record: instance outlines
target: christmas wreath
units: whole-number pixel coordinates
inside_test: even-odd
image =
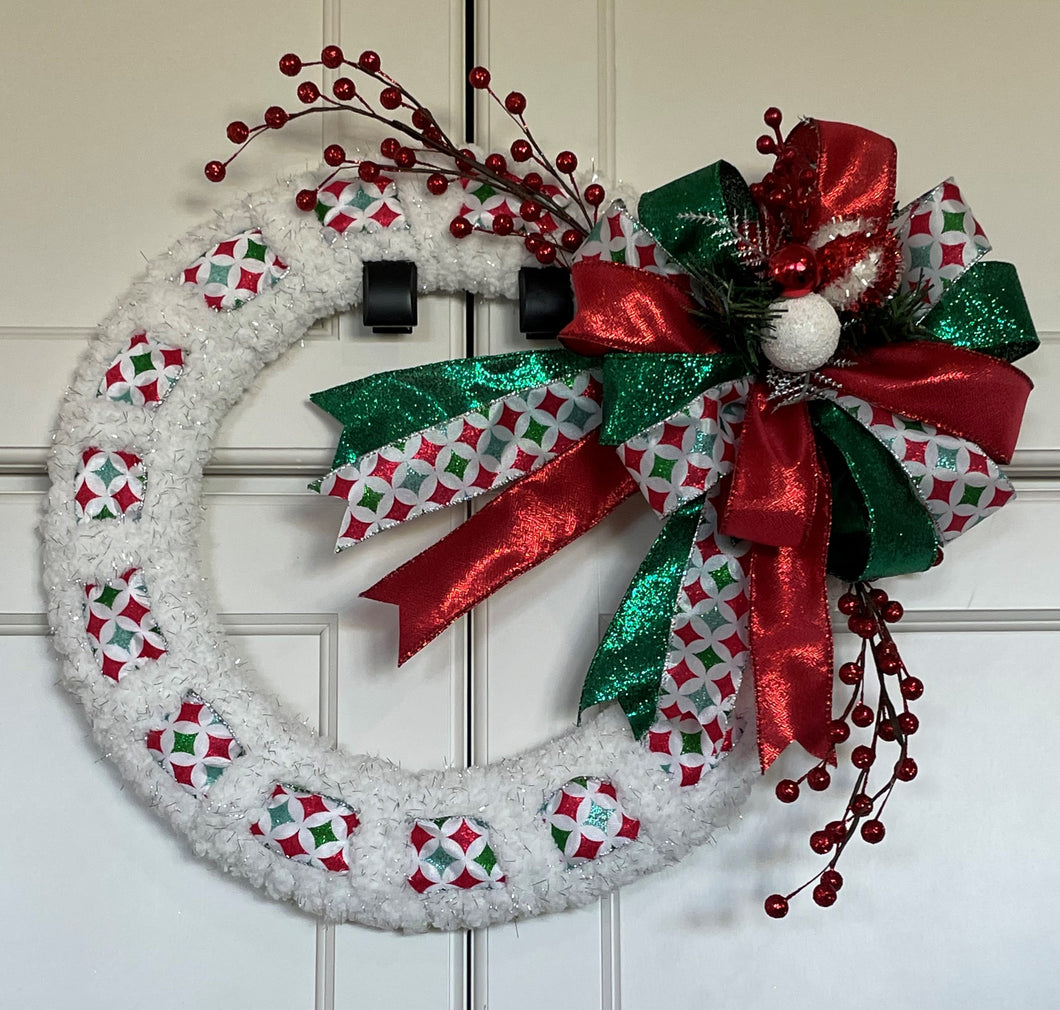
[[[580,175],[573,151],[548,158],[526,124],[523,94],[495,95],[485,67],[469,76],[507,111],[520,133],[506,155],[458,146],[372,51],[352,61],[329,45],[318,62],[362,74],[379,96],[340,76],[327,96],[311,80],[298,84],[299,111],[270,107],[257,127],[233,121],[227,135],[238,148],[304,114],[337,110],[386,124],[392,132],[372,159],[329,145],[324,178],[301,178],[239,201],[155,260],[101,327],[60,410],[43,538],[50,613],[65,684],[81,698],[103,750],[204,857],[326,918],[408,930],[478,926],[577,905],[680,858],[733,815],[756,774],[796,741],[816,760],[800,779],[779,782],[780,800],[828,787],[838,745],[865,731],[848,756],[859,772],[845,808],[809,840],[827,864],[807,883],[818,905],[832,905],[843,882],[836,863],[849,841],[883,839],[882,811],[895,785],[918,774],[910,749],[923,683],[906,669],[890,631],[903,609],[874,581],[939,564],[943,546],[1004,504],[1014,492],[998,465],[1011,459],[1031,382],[1011,364],[1038,344],[1013,266],[982,260],[990,245],[952,179],[899,210],[895,205],[896,151],[892,141],[855,125],[804,119],[783,136],[779,110],[768,109],[758,150],[775,164],[751,186],[723,160],[639,197],[607,202],[603,184]],[[567,267],[577,309],[557,348],[458,360],[374,375],[312,395],[343,427],[332,469],[311,487],[345,502],[339,550],[421,514],[496,492],[465,524],[364,592],[400,608],[402,661],[506,582],[554,554],[639,491],[662,524],[585,674],[578,727],[531,752],[490,766],[411,773],[385,760],[333,750],[258,691],[222,631],[204,587],[197,547],[200,479],[221,419],[259,372],[321,317],[359,303],[365,261],[413,261],[421,288],[513,297],[520,266]],[[837,673],[849,696],[834,708],[828,573],[846,582],[837,607],[862,645]],[[767,913],[780,918],[797,890],[765,899]],[[289,77],[308,65],[290,53],[279,64]],[[206,177],[222,181],[228,162],[210,161]]]

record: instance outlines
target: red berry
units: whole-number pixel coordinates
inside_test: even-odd
[[[875,819],[864,822],[861,827],[860,832],[864,840],[872,844],[877,844],[884,838],[885,832],[884,824],[879,819]]]
[[[413,110],[411,117],[411,122],[414,127],[422,131],[428,127],[432,122],[430,114],[426,109],[420,107]]]
[[[272,129],[280,129],[285,125],[289,118],[288,114],[282,107],[276,106],[271,106],[266,111],[264,115],[265,124]]]
[[[299,100],[305,104],[310,104],[318,100],[320,96],[319,89],[315,83],[311,81],[303,81],[298,85],[297,94]]]
[[[541,216],[542,212],[542,208],[532,200],[525,200],[520,204],[519,215],[523,220],[532,222],[538,220]]]
[[[240,121],[232,121],[228,126],[226,131],[228,139],[233,143],[237,144],[241,144],[245,142],[249,135],[249,129],[245,123]]]
[[[379,100],[381,105],[386,109],[391,110],[397,109],[402,104],[402,98],[401,91],[396,87],[390,86],[382,90]]]
[[[513,159],[517,162],[524,162],[530,159],[532,155],[532,148],[529,142],[524,139],[517,139],[511,145],[510,149]]]
[[[510,235],[514,229],[514,219],[510,214],[502,213],[498,213],[493,218],[492,225],[494,233],[501,236]]]
[[[872,748],[863,745],[854,748],[850,758],[852,764],[856,767],[863,770],[869,768],[874,763],[876,756],[875,752]]]
[[[848,725],[842,720],[834,720],[829,724],[828,733],[830,740],[834,743],[841,743],[846,741],[850,735],[850,730]]]
[[[825,767],[815,767],[808,772],[806,778],[807,785],[814,791],[823,791],[827,789],[831,782],[830,774]]]
[[[603,201],[605,197],[605,192],[603,187],[594,183],[586,187],[583,195],[588,204],[595,207],[599,206]]]
[[[859,601],[857,596],[851,593],[846,593],[839,597],[837,604],[838,610],[844,615],[849,617],[855,613],[859,605]]]
[[[377,179],[380,173],[380,169],[378,165],[371,161],[362,161],[358,166],[358,176],[362,181],[371,182]]]
[[[215,160],[207,163],[204,168],[204,173],[208,180],[212,182],[220,182],[226,177],[226,167],[222,162]]]
[[[326,147],[323,153],[324,162],[332,167],[336,167],[342,164],[346,159],[346,153],[343,147],[337,144],[331,144]]]
[[[923,683],[920,679],[913,677],[909,677],[901,682],[901,694],[908,700],[917,700],[922,696],[924,689]]]
[[[575,252],[580,246],[583,240],[582,235],[577,231],[573,229],[567,229],[562,233],[561,242],[565,250],[569,252]]]
[[[564,174],[572,174],[577,168],[578,160],[574,152],[565,149],[556,156],[556,166],[559,171]]]
[[[897,674],[902,670],[903,665],[900,659],[893,656],[885,655],[881,657],[877,657],[877,666],[884,674],[891,675]]]
[[[878,608],[882,607],[888,602],[889,597],[885,590],[878,588],[871,588],[869,595],[874,605]]]
[[[877,731],[879,738],[887,742],[893,741],[896,737],[896,733],[894,725],[890,720],[885,720],[880,722]]]
[[[426,140],[437,145],[441,145],[443,141],[443,135],[441,130],[434,124],[430,122],[423,130],[423,135]]]
[[[401,147],[394,156],[394,162],[399,168],[406,169],[413,167],[416,163],[416,156],[414,151],[407,147]]]
[[[889,623],[896,623],[901,620],[904,615],[904,608],[900,602],[895,600],[889,600],[882,610],[882,615],[885,621]]]
[[[765,124],[773,128],[779,127],[782,121],[782,114],[778,107],[769,107],[765,112],[763,117]]]
[[[816,854],[821,855],[825,854],[830,851],[833,846],[833,841],[831,836],[826,830],[820,830],[812,833],[810,837],[810,847]]]
[[[837,844],[845,839],[848,833],[848,830],[844,821],[840,820],[835,820],[830,822],[826,825],[826,829]]]
[[[491,80],[491,74],[487,68],[480,66],[476,66],[469,72],[468,79],[472,87],[476,89],[484,89],[488,88]]]
[[[370,50],[366,50],[360,54],[358,61],[359,68],[369,73],[373,74],[378,72],[381,66],[380,56],[375,52]]]
[[[473,227],[470,221],[465,217],[458,216],[451,221],[450,226],[450,231],[453,236],[458,239],[464,238],[472,233]]]
[[[848,628],[854,634],[862,638],[868,639],[873,637],[878,632],[877,624],[874,618],[867,616],[853,616],[848,621]]]
[[[541,235],[535,232],[527,235],[524,241],[525,248],[532,253],[535,253],[545,242]]]
[[[497,174],[502,174],[506,172],[507,168],[507,163],[505,158],[500,153],[492,153],[486,157],[484,163],[487,169]]]
[[[524,184],[532,190],[539,191],[543,186],[543,180],[540,174],[535,172],[529,172],[523,179]]]
[[[789,908],[788,900],[779,894],[771,894],[765,901],[764,906],[766,914],[772,918],[778,919],[784,917],[788,914]]]
[[[916,761],[910,757],[906,757],[897,763],[894,770],[896,778],[902,781],[911,781],[918,775],[918,767]]]
[[[899,658],[897,647],[893,641],[888,639],[880,642],[875,649],[875,654],[879,657]]]
[[[903,712],[898,715],[898,725],[902,732],[907,735],[911,735],[915,734],[919,727],[919,719],[913,712]]]
[[[384,158],[392,159],[395,156],[401,145],[397,139],[392,137],[387,137],[380,144],[380,152]]]
[[[855,794],[851,799],[850,806],[851,811],[858,816],[865,816],[872,811],[873,803],[871,797],[864,793]]]
[[[830,907],[837,901],[837,892],[833,889],[822,882],[816,885],[813,890],[812,895],[814,902],[821,907]]]
[[[356,87],[354,82],[348,77],[343,77],[336,80],[332,87],[334,96],[341,101],[350,101],[356,96]]]
[[[860,728],[865,728],[873,723],[875,716],[873,710],[867,705],[860,703],[852,710],[850,717],[853,723]]]
[[[828,868],[822,872],[820,881],[836,891],[842,888],[843,882],[842,876],[838,871],[833,868]]]
[[[764,155],[775,154],[777,150],[777,145],[775,139],[768,135],[762,135],[757,138],[756,144],[756,148],[759,153]]]
[[[849,662],[841,665],[838,672],[839,678],[844,684],[851,686],[857,685],[861,680],[863,675],[861,667],[857,663]]]
[[[936,549],[936,553],[932,563],[932,567],[936,567],[942,563],[944,559],[944,553],[943,548],[939,547]]]
[[[300,210],[308,212],[315,210],[317,202],[317,190],[303,189],[298,192],[296,196],[296,204]]]
[[[513,91],[506,96],[504,104],[507,111],[511,114],[517,116],[521,115],[525,111],[526,105],[526,98],[521,92]]]
[[[535,255],[538,262],[544,265],[549,265],[555,262],[557,254],[556,246],[545,241],[536,251]]]
[[[321,56],[321,61],[326,68],[333,69],[339,67],[343,61],[344,57],[342,49],[336,45],[328,45],[322,49]]]
[[[793,780],[785,779],[779,782],[775,788],[775,793],[780,802],[789,803],[795,802],[798,798],[800,793],[799,784]]]
[[[428,176],[426,184],[428,191],[433,195],[442,195],[447,191],[449,183],[447,178],[441,173],[435,172]]]
[[[301,71],[303,64],[299,57],[293,53],[287,53],[279,58],[279,68],[282,74],[291,77],[295,76]]]

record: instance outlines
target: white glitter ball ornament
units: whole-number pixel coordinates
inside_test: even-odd
[[[810,293],[799,297],[778,299],[770,305],[770,311],[777,313],[770,326],[771,334],[762,340],[762,352],[775,367],[784,371],[796,373],[814,370],[825,364],[834,354],[840,338],[840,321],[834,308],[821,295]]]

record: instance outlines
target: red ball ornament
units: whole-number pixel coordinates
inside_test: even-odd
[[[852,764],[856,767],[862,770],[869,768],[875,762],[876,756],[875,751],[867,746],[861,745],[854,748],[850,758]]]
[[[441,173],[435,172],[428,176],[426,184],[428,191],[433,195],[439,196],[443,194],[447,191],[449,183],[447,178]]]
[[[883,822],[877,819],[873,819],[865,822],[861,827],[860,832],[863,839],[871,844],[876,844],[883,840],[885,833],[885,828]]]
[[[866,816],[873,810],[873,800],[866,794],[864,793],[854,794],[850,802],[850,808],[853,813],[860,817]]]
[[[543,180],[540,174],[536,172],[530,172],[525,175],[522,182],[529,188],[536,191],[540,190],[543,185]]]
[[[559,171],[564,174],[571,174],[577,169],[578,163],[577,157],[572,151],[564,150],[557,155],[556,160],[556,166]]]
[[[557,254],[556,246],[545,241],[535,252],[535,256],[539,263],[543,265],[550,265],[555,262]]]
[[[380,56],[375,52],[370,50],[366,50],[360,54],[358,61],[358,67],[367,73],[374,74],[380,70],[381,65]]]
[[[389,86],[380,93],[379,102],[386,110],[393,110],[399,108],[402,102],[402,97],[401,92],[397,87]]]
[[[832,906],[837,901],[837,892],[833,889],[822,882],[816,885],[813,890],[812,895],[814,902],[819,906],[827,908]]]
[[[342,49],[338,46],[333,44],[324,47],[321,52],[321,63],[326,67],[333,70],[342,64],[344,57]]]
[[[303,64],[299,57],[293,53],[287,53],[280,57],[278,63],[280,72],[286,76],[292,77],[297,75],[301,71]]]
[[[852,662],[848,662],[841,665],[838,672],[839,679],[845,684],[849,686],[857,685],[861,680],[863,675],[862,668],[856,663]]]
[[[877,731],[879,738],[886,742],[890,742],[896,739],[896,732],[894,724],[890,720],[885,720],[880,723]]]
[[[502,174],[506,172],[507,168],[507,163],[505,158],[500,153],[492,153],[486,157],[484,163],[487,169],[497,174]]]
[[[878,667],[884,674],[895,675],[899,673],[903,667],[901,660],[896,657],[887,655],[877,657],[877,663]]]
[[[510,151],[513,158],[516,162],[524,162],[530,159],[532,155],[532,147],[529,142],[524,139],[517,139],[511,144]]]
[[[867,639],[874,637],[878,630],[877,624],[874,618],[867,616],[853,616],[848,621],[848,628],[854,634],[862,638]]]
[[[336,80],[332,86],[332,90],[335,97],[341,101],[350,101],[356,96],[356,87],[354,82],[348,77],[343,77]]]
[[[527,235],[524,241],[525,248],[532,253],[536,254],[536,251],[546,242],[539,233],[534,232]]]
[[[769,107],[765,112],[763,118],[766,125],[775,129],[781,125],[782,119],[782,114],[780,109],[776,107]]]
[[[411,122],[414,128],[422,131],[426,129],[432,122],[430,114],[426,109],[418,107],[411,113]]]
[[[765,899],[764,906],[765,911],[768,916],[775,919],[779,919],[784,917],[788,914],[789,908],[789,903],[786,898],[778,894],[772,894]]]
[[[532,222],[538,220],[542,214],[542,208],[532,200],[525,200],[520,204],[519,215],[523,220]]]
[[[759,153],[765,155],[775,154],[777,147],[776,142],[774,138],[768,135],[762,135],[757,138],[756,144],[756,148]]]
[[[514,220],[511,215],[504,213],[494,215],[492,224],[494,233],[501,236],[510,235],[514,229]]]
[[[323,156],[325,163],[332,167],[337,167],[346,161],[346,153],[343,147],[338,144],[331,144],[324,149]]]
[[[296,204],[301,211],[310,212],[315,209],[317,202],[317,190],[303,189],[298,192],[296,196]]]
[[[394,156],[394,161],[397,167],[404,169],[412,168],[416,163],[416,156],[413,150],[407,147],[400,147]]]
[[[469,82],[473,88],[481,90],[489,87],[491,80],[491,75],[488,69],[482,66],[475,66],[469,73],[468,78]]]
[[[853,615],[859,606],[859,601],[857,596],[851,593],[844,593],[839,599],[837,603],[837,607],[841,614],[848,617]]]
[[[919,678],[909,677],[901,682],[901,694],[908,700],[917,700],[922,696],[924,689],[923,683]]]
[[[842,720],[833,720],[829,725],[828,733],[830,740],[834,743],[842,743],[849,739],[850,733],[849,726]]]
[[[387,137],[380,144],[380,152],[383,157],[392,160],[401,146],[398,140],[392,137]]]
[[[850,717],[852,722],[860,728],[864,728],[872,724],[876,715],[869,706],[860,702],[852,711]]]
[[[267,126],[272,129],[279,129],[283,127],[289,119],[289,115],[282,107],[276,106],[271,106],[266,111],[264,115],[264,121]]]
[[[808,772],[806,776],[806,781],[809,788],[815,791],[823,791],[827,789],[832,781],[829,773],[825,767],[815,767]]]
[[[836,891],[840,890],[843,885],[843,878],[841,874],[833,868],[828,868],[822,872],[820,881]]]
[[[234,121],[227,125],[226,133],[229,140],[235,144],[242,144],[248,139],[250,130],[247,125],[241,121]]]
[[[901,603],[895,600],[889,600],[883,608],[882,613],[883,619],[888,623],[896,623],[901,620],[904,615],[904,609]]]
[[[509,113],[515,116],[521,116],[526,107],[526,98],[522,93],[515,91],[511,91],[506,97],[504,102],[505,108]]]
[[[581,234],[574,229],[567,229],[562,233],[561,242],[565,250],[573,253],[581,246],[583,239]]]
[[[775,788],[775,794],[780,802],[789,803],[795,802],[798,798],[800,793],[799,784],[793,780],[785,779],[779,782]]]
[[[780,285],[786,297],[798,297],[812,292],[818,283],[818,267],[816,252],[807,246],[797,243],[788,243],[770,257],[768,269],[770,279]]]
[[[465,217],[458,216],[451,221],[450,226],[450,231],[453,236],[458,239],[466,238],[472,233],[473,227],[470,221]]]
[[[871,600],[876,607],[883,607],[888,601],[889,597],[885,590],[878,588],[871,588],[869,595]]]
[[[833,841],[831,835],[825,830],[819,830],[811,834],[809,843],[812,850],[819,855],[824,855],[832,849],[833,845]]]
[[[903,712],[898,715],[898,725],[902,732],[907,735],[911,735],[915,734],[919,727],[919,719],[913,712]]]
[[[848,833],[847,825],[841,820],[835,820],[830,822],[826,825],[826,829],[837,844],[845,839]]]
[[[429,123],[423,130],[423,135],[426,140],[435,145],[442,145],[443,141],[443,135],[441,130],[433,123]]]
[[[378,177],[380,173],[380,168],[375,162],[369,161],[362,161],[358,166],[358,176],[362,181],[371,182],[375,181]]]
[[[207,163],[204,168],[204,173],[207,179],[212,182],[222,182],[226,175],[226,166],[220,161],[215,160]]]
[[[897,763],[894,770],[896,778],[902,781],[911,781],[918,775],[918,766],[915,760],[910,757],[906,757]]]
[[[605,197],[605,191],[603,187],[598,184],[593,183],[586,187],[583,194],[586,201],[589,205],[596,207],[601,205]]]
[[[302,81],[297,88],[297,96],[302,103],[306,104],[310,104],[318,100],[320,96],[319,89],[315,83],[311,81]]]
[[[942,563],[944,559],[944,550],[939,546],[936,550],[935,556],[932,563],[932,567],[936,567]]]

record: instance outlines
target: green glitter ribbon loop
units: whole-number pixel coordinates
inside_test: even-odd
[[[604,356],[604,413],[600,440],[603,445],[619,445],[685,407],[705,390],[746,374],[746,367],[738,355],[726,353],[702,354],[670,353],[615,353]]]
[[[638,207],[639,220],[673,257],[695,274],[722,261],[734,261],[732,224],[744,221],[758,221],[759,214],[746,182],[735,167],[722,160],[642,195]]]
[[[1011,362],[1032,352],[1040,345],[1015,267],[1006,262],[980,261],[964,273],[958,282],[954,283],[924,319],[923,325],[935,339],[963,348],[981,352]]]
[[[928,570],[935,560],[938,543],[935,526],[900,464],[869,431],[836,404],[817,400],[809,405],[811,420],[827,462],[832,485],[832,525],[829,544],[828,570],[847,581],[859,581]]]
[[[522,352],[437,362],[411,368],[378,373],[310,395],[310,400],[345,425],[332,465],[333,469],[356,461],[359,456],[465,413],[483,409],[496,400],[513,393],[561,380],[568,382],[591,365],[591,360],[569,351],[560,349]]]
[[[669,647],[671,623],[682,581],[694,543],[702,511],[702,501],[682,505],[666,522],[633,579],[594,656],[584,681],[578,715],[589,707],[617,699],[625,713],[635,737],[640,739],[650,727],[655,715],[661,680]]]

